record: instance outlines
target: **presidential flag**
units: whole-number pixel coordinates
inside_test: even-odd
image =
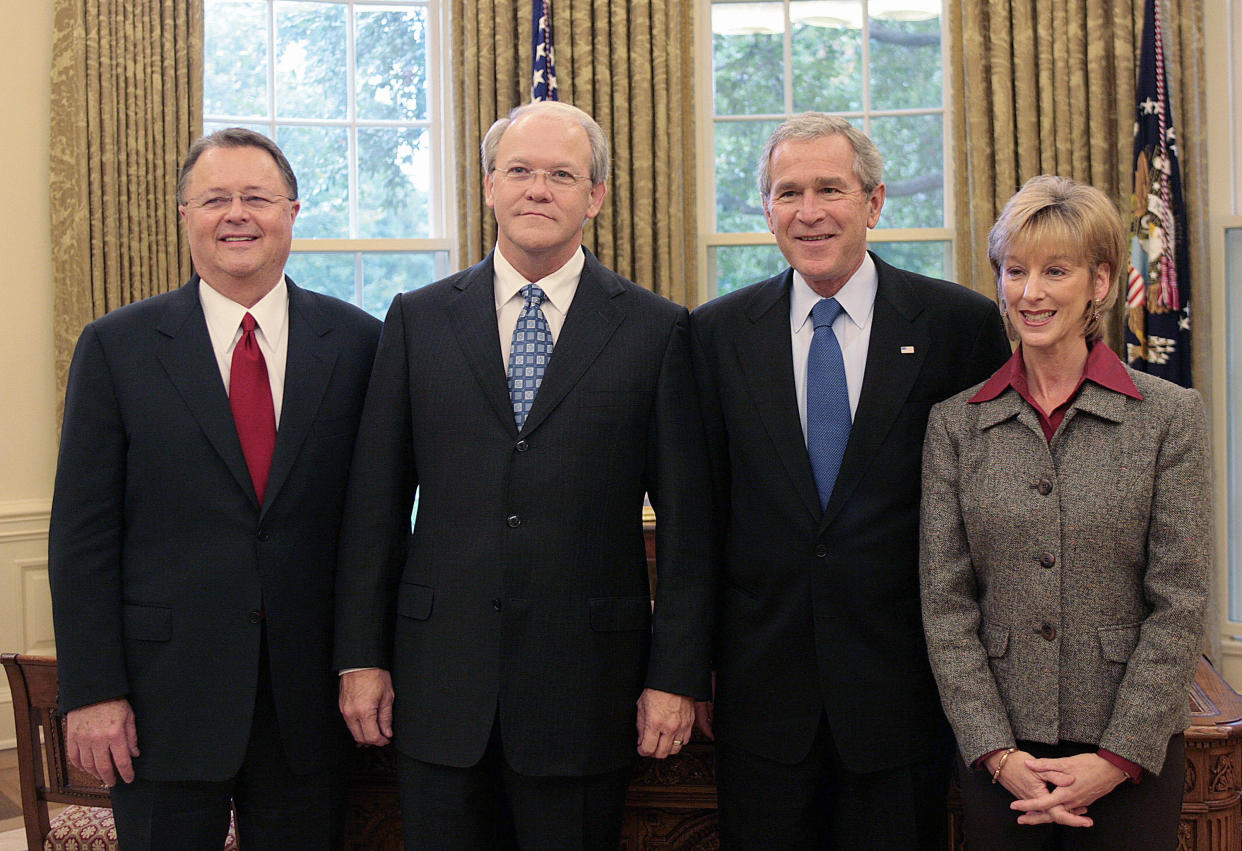
[[[1191,387],[1190,281],[1183,196],[1162,40],[1159,0],[1147,0],[1139,75],[1136,88],[1136,120],[1134,144],[1134,190],[1132,198],[1132,244],[1127,289],[1126,357],[1132,367]]]
[[[532,101],[558,100],[557,85],[554,64],[551,19],[551,0],[533,0],[532,45],[533,69]]]

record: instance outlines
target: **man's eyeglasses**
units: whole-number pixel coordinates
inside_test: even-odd
[[[227,195],[223,194],[197,197],[187,201],[188,206],[210,212],[220,212],[228,209],[232,206],[234,198],[238,198],[245,209],[252,212],[260,212],[268,210],[281,199],[291,201],[296,200],[284,195],[263,195],[251,193],[234,193]]]
[[[591,177],[583,175],[577,175],[564,169],[545,170],[541,169],[533,169],[522,166],[512,166],[505,169],[494,169],[493,171],[503,176],[506,181],[518,185],[531,184],[537,176],[542,175],[549,184],[559,187],[566,188],[572,187],[582,180],[590,181]]]

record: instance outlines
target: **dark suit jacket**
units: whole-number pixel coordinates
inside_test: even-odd
[[[337,584],[337,666],[389,668],[395,681],[395,745],[418,760],[454,766],[472,766],[483,755],[498,710],[506,759],[517,771],[532,775],[584,775],[623,767],[635,755],[635,701],[644,686],[704,698],[709,690],[709,611],[706,462],[690,364],[686,310],[618,276],[589,254],[540,389],[521,433],[515,428],[496,318],[492,259],[395,300],[385,323],[351,473]],[[660,578],[653,619],[640,518],[645,491],[656,509]],[[410,535],[410,510],[418,488],[417,519]]]
[[[333,574],[343,492],[380,324],[357,308],[289,284],[289,331],[283,405],[265,503],[258,506],[208,333],[194,277],[181,289],[120,308],[86,326],[71,367],[51,521],[49,558],[62,712],[115,697],[127,697],[134,708],[140,754],[135,764],[138,776],[158,780],[219,780],[233,775],[242,762],[254,705],[260,649],[261,611],[265,613],[274,694],[285,751],[296,771],[312,771],[339,757],[345,732],[336,707],[337,681],[331,663]]]
[[[921,451],[930,405],[991,374],[1011,353],[993,302],[962,287],[899,270],[876,258],[878,286],[864,380],[849,442],[827,511],[821,511],[798,414],[793,374],[789,309],[792,270],[697,308],[692,319],[693,348],[712,460],[721,556],[715,726],[717,737],[764,757],[790,763],[806,757],[823,711],[844,764],[856,771],[881,770],[924,759],[948,737],[922,634],[918,580],[918,537]]]

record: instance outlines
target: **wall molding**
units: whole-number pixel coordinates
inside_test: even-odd
[[[15,543],[26,541],[47,539],[50,517],[51,499],[0,502],[0,543],[9,542]]]
[[[0,501],[0,650],[22,652],[33,649],[43,653],[43,646],[50,646],[50,612],[43,589],[47,567],[47,544],[51,504],[50,498],[12,501]],[[6,678],[0,677],[0,749],[16,746],[11,694]]]

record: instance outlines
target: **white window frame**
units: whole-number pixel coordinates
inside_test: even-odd
[[[276,115],[275,0],[267,0],[267,120],[256,122],[253,116],[203,115],[204,122],[218,123],[265,124],[270,138],[275,139],[277,126],[348,127],[349,151],[348,184],[351,232],[356,228],[358,195],[357,128],[425,126],[431,145],[431,238],[296,238],[292,240],[291,253],[350,253],[355,255],[355,304],[362,304],[362,255],[369,253],[420,253],[443,252],[448,262],[436,264],[437,278],[457,269],[456,206],[453,191],[454,155],[451,105],[448,93],[450,82],[447,38],[451,0],[298,0],[302,2],[346,6],[346,70],[348,94],[347,116],[342,119],[305,119],[283,118]],[[355,7],[426,8],[428,80],[428,118],[422,121],[358,120],[355,115],[354,56]]]
[[[746,233],[718,231],[716,219],[715,146],[715,126],[718,118],[714,112],[713,52],[711,22],[712,0],[695,0],[695,26],[697,190],[698,252],[698,304],[715,297],[713,251],[719,247],[776,245],[775,237],[767,230]],[[945,8],[941,15],[941,47],[944,87],[942,105],[944,196],[945,226],[936,228],[884,228],[867,230],[868,243],[901,242],[946,242],[945,277],[954,277],[955,229],[950,225],[955,219],[955,211],[951,88],[948,84],[953,58],[948,39],[947,5],[954,0],[944,0]],[[793,81],[789,7],[790,0],[783,0],[786,27],[783,53],[786,114],[745,116],[747,120],[783,120],[791,115]],[[870,110],[870,86],[864,82],[862,111],[836,113],[869,132],[871,117],[935,114],[934,109]],[[866,12],[866,0],[859,0],[863,2],[862,31],[863,69],[870,68],[869,20]],[[753,152],[757,161],[760,150]]]
[[[1230,521],[1242,508],[1242,390],[1238,387],[1242,372],[1242,262],[1242,215],[1219,216],[1212,226],[1212,254],[1217,260],[1212,274],[1215,284],[1211,289],[1210,308],[1223,326],[1220,336],[1225,342],[1214,352],[1210,400],[1212,444],[1219,449],[1215,457],[1216,498],[1215,517],[1218,547],[1217,563],[1223,565],[1219,583],[1224,656],[1242,657],[1242,528]],[[1234,610],[1239,609],[1239,618],[1233,618]]]

